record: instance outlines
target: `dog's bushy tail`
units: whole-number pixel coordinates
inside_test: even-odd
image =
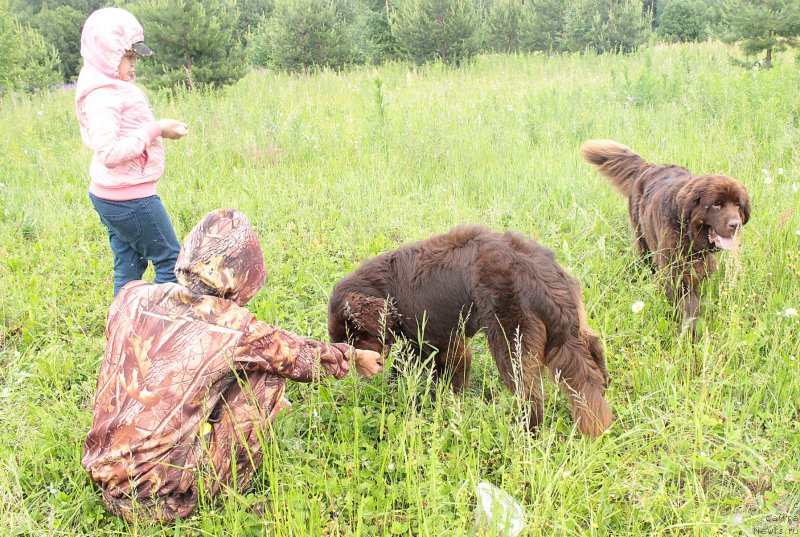
[[[627,147],[611,140],[589,140],[582,146],[581,151],[584,159],[598,167],[598,171],[610,179],[612,185],[626,197],[630,195],[635,177],[648,165],[639,155]]]

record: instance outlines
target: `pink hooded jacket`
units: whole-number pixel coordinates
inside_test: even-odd
[[[123,55],[135,43],[143,40],[143,28],[131,13],[119,8],[103,8],[92,13],[85,22],[81,37],[81,54],[85,61],[78,78],[76,90],[76,111],[83,141],[94,153],[90,168],[90,192],[100,198],[115,201],[138,199],[155,194],[157,181],[162,177],[165,167],[164,147],[160,128],[153,115],[146,95],[132,82],[118,79],[118,66]]]

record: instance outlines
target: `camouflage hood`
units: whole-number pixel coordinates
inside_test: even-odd
[[[231,300],[241,306],[247,303],[266,282],[267,274],[262,252],[255,232],[247,218],[241,213],[233,209],[220,209],[208,213],[186,237],[175,267],[175,273],[180,284],[197,294],[221,297]]]

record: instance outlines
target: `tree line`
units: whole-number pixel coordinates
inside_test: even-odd
[[[339,69],[362,64],[379,64],[386,61],[438,62],[458,66],[480,52],[521,53],[630,52],[655,39],[671,41],[694,41],[716,38],[742,42],[743,53],[753,56],[763,54],[762,65],[769,69],[775,51],[798,45],[800,33],[800,3],[796,0],[203,0],[138,0],[131,2],[119,0],[114,4],[132,11],[144,26],[146,41],[158,54],[140,63],[136,71],[150,87],[218,87],[236,81],[253,66],[304,72],[322,67]],[[88,14],[109,3],[104,0],[0,0],[0,92],[28,91],[74,81],[80,68],[80,31]]]

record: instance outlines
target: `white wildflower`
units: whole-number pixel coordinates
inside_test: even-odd
[[[777,171],[778,175],[783,175],[784,173],[784,169],[779,167]]]
[[[798,312],[795,308],[791,307],[792,308],[787,308],[784,313],[784,315],[788,317],[792,317],[797,316]]]
[[[638,301],[634,303],[633,303],[631,307],[632,312],[637,313],[641,312],[644,308],[645,304],[643,301]]]

